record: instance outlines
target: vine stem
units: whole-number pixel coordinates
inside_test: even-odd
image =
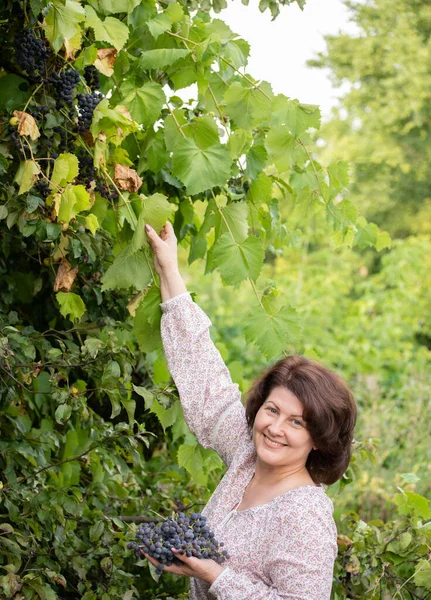
[[[24,107],[22,112],[25,112],[28,106],[35,95],[43,85],[43,82],[37,86],[29,98],[27,102]]]

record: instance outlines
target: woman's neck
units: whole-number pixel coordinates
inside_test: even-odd
[[[289,481],[293,482],[295,481],[304,482],[303,485],[309,484],[313,484],[313,482],[305,466],[306,465],[294,465],[275,467],[271,468],[267,465],[263,464],[257,459],[255,472],[253,480],[255,486],[275,486]]]

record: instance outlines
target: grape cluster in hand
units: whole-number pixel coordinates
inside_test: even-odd
[[[58,111],[64,106],[68,106],[71,110],[73,107],[73,93],[74,89],[80,80],[79,72],[74,69],[68,69],[68,70],[60,73],[54,72],[51,74],[50,81],[54,87],[54,92],[56,99],[56,107]],[[73,113],[69,116],[73,116]]]
[[[77,95],[79,111],[77,131],[82,134],[88,131],[91,125],[94,110],[97,105],[102,99],[101,94],[97,93],[91,94],[79,94]]]
[[[33,30],[29,29],[18,34],[15,39],[15,55],[18,65],[28,74],[30,79],[35,82],[39,82],[43,80],[46,60],[49,56],[49,50],[46,45],[44,40],[36,37]]]
[[[100,85],[99,76],[97,68],[93,65],[87,65],[84,70],[84,78],[87,84],[91,90],[93,92],[99,89]]]
[[[137,532],[137,542],[128,543],[128,548],[134,549],[138,558],[142,558],[144,553],[157,560],[159,564],[156,569],[156,573],[160,575],[166,566],[182,563],[171,550],[174,548],[188,557],[211,559],[220,564],[229,556],[228,552],[222,548],[224,544],[216,540],[215,535],[206,524],[206,517],[198,513],[192,513],[189,517],[181,511],[172,517],[168,517],[165,521],[158,523],[146,523],[140,526]]]

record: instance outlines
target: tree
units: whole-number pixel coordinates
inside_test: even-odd
[[[327,36],[327,50],[308,64],[320,68],[329,68],[335,85],[347,85],[349,91],[341,97],[339,108],[335,110],[332,118],[322,131],[322,137],[326,145],[326,156],[333,160],[341,157],[352,165],[352,181],[350,190],[361,211],[380,225],[384,223],[393,236],[405,236],[412,232],[430,233],[430,188],[428,175],[430,156],[430,55],[429,42],[431,30],[428,2],[421,0],[377,0],[373,2],[347,2],[352,20],[358,28],[357,33]]]

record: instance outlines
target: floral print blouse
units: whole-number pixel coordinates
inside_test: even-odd
[[[237,511],[244,492],[255,471],[256,455],[245,417],[245,411],[238,386],[232,382],[229,372],[209,335],[210,320],[188,294],[184,293],[161,304],[162,312],[161,332],[168,366],[178,390],[187,424],[202,446],[214,449],[229,468],[203,511],[218,540],[224,542],[230,556],[223,571],[211,585],[199,579],[191,579],[191,600],[330,600],[334,562],[337,552],[337,533],[332,515],[333,507],[322,486],[304,486],[288,491],[265,504]]]

